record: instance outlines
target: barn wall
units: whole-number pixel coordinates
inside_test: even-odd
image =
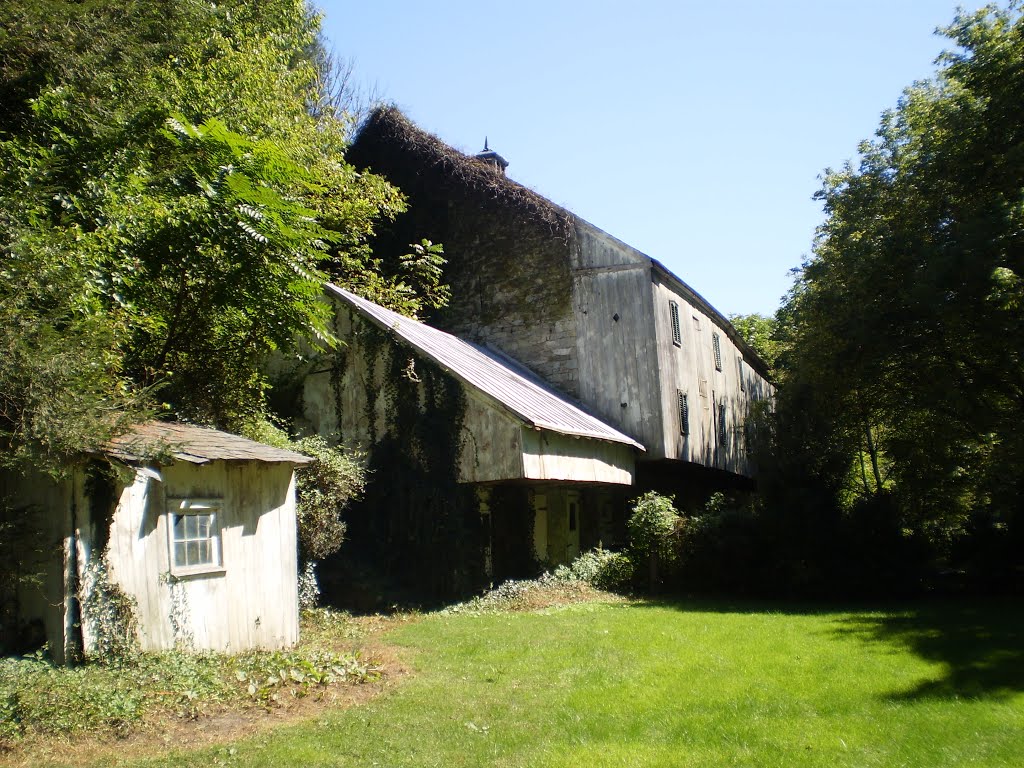
[[[155,650],[180,646],[233,652],[253,647],[274,648],[288,647],[298,641],[297,552],[293,469],[287,464],[219,461],[197,466],[180,462],[161,469],[162,483],[138,474],[134,483],[123,490],[110,532],[109,559],[112,579],[137,600],[140,642],[144,649]],[[174,578],[171,574],[166,499],[170,497],[223,499],[220,517],[223,571]]]
[[[504,412],[396,343],[369,323],[358,318],[348,306],[337,300],[335,331],[346,345],[334,354],[335,364],[328,363],[330,355],[325,355],[316,371],[306,376],[303,389],[301,426],[336,442],[368,449],[389,437],[395,437],[396,430],[410,430],[409,420],[436,419],[438,429],[458,430],[456,468],[459,482],[489,482],[522,478],[522,452],[519,423]],[[441,389],[435,379],[442,379],[460,392],[459,403],[444,403],[440,411],[435,407],[427,408],[427,401],[438,397]]]
[[[650,262],[637,251],[583,222],[577,222],[577,233],[580,246],[574,278],[574,307],[577,319],[577,349],[581,366],[579,397],[595,414],[637,440],[648,449],[643,458],[662,458],[661,417],[655,329],[650,288],[651,277]]]
[[[662,432],[658,441],[664,448],[664,458],[676,458],[750,477],[755,470],[747,454],[746,425],[755,403],[770,398],[771,387],[756,371],[718,321],[697,307],[670,283],[655,279],[651,288],[658,337],[657,358],[662,382],[659,403],[662,414]],[[687,395],[688,411],[688,435],[683,435],[678,398],[679,391]],[[679,314],[680,346],[674,345],[671,312],[671,302],[676,302]],[[713,339],[717,334],[721,360],[721,370],[717,370]],[[720,404],[725,406],[724,441],[719,430]]]
[[[576,341],[577,328],[572,303],[570,263],[571,238],[568,231],[509,209],[456,198],[449,204],[448,229],[444,242],[447,264],[444,275],[451,286],[452,299],[448,308],[436,316],[436,326],[456,335],[503,351],[570,396],[579,394],[579,362]]]
[[[630,485],[633,479],[633,448],[622,444],[583,439],[547,431],[522,427],[523,461],[523,477],[533,480],[559,480]]]

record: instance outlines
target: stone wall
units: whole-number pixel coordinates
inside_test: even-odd
[[[432,319],[438,327],[509,355],[570,396],[579,396],[576,322],[572,306],[572,279],[570,269],[571,235],[545,222],[525,218],[518,212],[455,199],[450,202],[444,244],[447,263],[445,277],[452,287],[452,302],[448,309]]]

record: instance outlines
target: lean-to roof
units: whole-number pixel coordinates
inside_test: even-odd
[[[477,345],[394,312],[333,285],[327,285],[328,294],[338,297],[362,316],[406,346],[433,362],[458,380],[478,391],[528,426],[563,434],[625,444],[644,451],[640,443],[586,412],[578,405],[537,378],[520,364],[497,352]]]

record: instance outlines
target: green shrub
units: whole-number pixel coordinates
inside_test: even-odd
[[[91,663],[76,667],[55,667],[41,652],[29,657],[0,659],[0,752],[28,734],[43,736],[83,733],[126,735],[151,713],[160,712],[189,719],[196,718],[213,703],[273,705],[285,697],[304,697],[336,683],[357,683],[375,679],[381,669],[355,655],[321,651],[270,651],[256,650],[233,656],[214,653],[191,654],[178,651],[138,654],[132,661],[115,666]]]
[[[674,497],[667,497],[652,491],[646,493],[635,502],[632,514],[628,522],[628,528],[631,550],[644,560],[649,556],[654,555],[664,560],[670,559],[674,554],[673,539],[681,520],[678,510],[674,507]]]
[[[651,490],[635,501],[632,514],[627,524],[630,540],[629,554],[638,570],[644,564],[648,573],[648,585],[651,591],[656,590],[663,577],[659,570],[664,571],[661,566],[671,563],[676,559],[678,534],[681,529],[682,518],[674,505],[674,498],[663,496]]]
[[[584,553],[569,565],[559,566],[552,575],[555,580],[566,581],[582,581],[598,589],[610,591],[622,591],[628,588],[633,579],[634,567],[633,563],[627,555],[598,548]]]

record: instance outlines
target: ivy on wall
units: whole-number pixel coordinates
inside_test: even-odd
[[[458,468],[466,403],[462,386],[433,363],[416,358],[377,329],[361,323],[356,339],[369,364],[368,376],[361,382],[339,376],[334,378],[336,411],[343,424],[341,386],[361,386],[367,435],[340,435],[341,441],[368,438],[374,446],[370,452],[369,481],[364,499],[354,504],[349,519],[349,544],[346,554],[374,564],[389,581],[422,598],[439,599],[466,595],[484,583],[483,536],[479,507],[473,486],[458,483]],[[351,346],[336,351],[335,372],[350,371]],[[383,414],[383,428],[378,435],[379,414]]]

